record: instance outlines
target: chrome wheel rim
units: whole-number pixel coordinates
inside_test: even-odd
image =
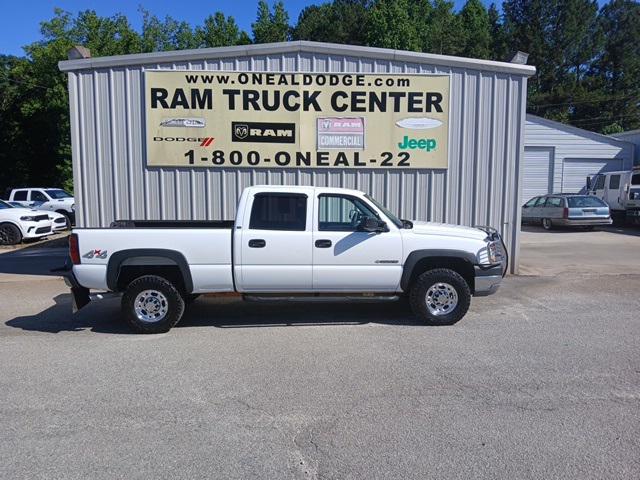
[[[159,322],[167,315],[169,306],[168,301],[164,294],[156,290],[145,290],[138,294],[134,302],[134,309],[137,317],[141,322],[152,323]]]
[[[458,294],[454,287],[448,283],[438,282],[433,285],[428,289],[425,297],[427,308],[432,315],[439,316],[451,313],[456,307],[458,303]]]
[[[551,225],[551,224],[550,220],[545,218],[544,220],[543,218],[543,226],[545,229],[549,229]]]

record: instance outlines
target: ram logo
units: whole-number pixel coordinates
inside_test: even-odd
[[[235,136],[240,139],[244,139],[248,136],[249,130],[248,125],[244,124],[237,124],[234,126],[235,130]]]
[[[108,250],[103,250],[95,249],[89,251],[82,256],[83,258],[90,259],[96,258],[99,259],[106,259],[108,255]]]

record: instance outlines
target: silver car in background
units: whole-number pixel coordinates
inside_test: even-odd
[[[556,226],[583,227],[589,230],[598,225],[610,225],[612,221],[609,206],[602,200],[594,196],[567,194],[550,194],[532,198],[522,206],[522,223],[541,225],[544,229],[549,230]]]

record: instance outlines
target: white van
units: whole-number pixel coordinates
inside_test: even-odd
[[[640,225],[640,168],[635,168],[632,170],[601,173],[587,179],[587,186],[588,194],[594,195],[603,200],[610,206],[612,218],[618,221],[625,221],[630,224]]]

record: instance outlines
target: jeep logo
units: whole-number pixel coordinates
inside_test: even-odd
[[[295,143],[295,123],[257,122],[232,122],[232,142],[239,142],[264,143]]]
[[[417,149],[424,150],[430,152],[436,149],[437,143],[435,139],[415,139],[404,136],[402,141],[398,143],[398,148],[402,150],[413,150]]]

